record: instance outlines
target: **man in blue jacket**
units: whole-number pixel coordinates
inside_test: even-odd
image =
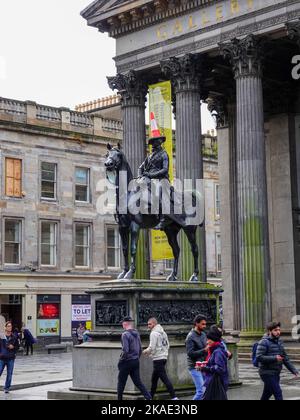
[[[0,377],[1,377],[6,366],[7,370],[7,375],[4,390],[5,393],[9,393],[11,386],[14,367],[16,355],[19,348],[19,344],[17,339],[12,332],[13,328],[11,321],[5,324],[5,333],[0,336]]]
[[[278,322],[273,322],[267,326],[268,333],[258,345],[256,357],[259,364],[259,372],[262,380],[265,386],[261,400],[264,401],[269,400],[273,395],[277,401],[283,400],[283,395],[280,383],[280,376],[284,365],[294,376],[298,377],[299,375],[297,370],[290,361],[280,338],[281,334],[281,324]]]
[[[122,352],[118,366],[119,370],[118,385],[118,400],[123,400],[123,395],[126,385],[129,376],[130,376],[134,384],[140,391],[144,396],[147,401],[152,399],[151,395],[142,382],[140,376],[140,363],[139,361],[142,354],[142,346],[140,336],[138,332],[133,328],[134,320],[130,317],[125,317],[122,323],[123,328],[125,331],[122,335]]]

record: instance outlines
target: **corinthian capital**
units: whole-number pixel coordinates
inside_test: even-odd
[[[286,26],[288,37],[296,43],[297,43],[300,48],[300,20],[296,21],[287,23]]]
[[[132,70],[126,74],[122,74],[120,73],[113,77],[109,77],[107,78],[109,86],[112,90],[116,90],[121,97],[122,105],[123,107],[130,106],[140,106],[145,107],[146,99],[148,88],[146,82],[134,71]]]
[[[228,126],[228,102],[226,98],[222,96],[223,97],[210,97],[207,102],[208,104],[208,109],[216,121],[218,130],[219,129],[224,128]]]
[[[202,65],[199,56],[192,54],[188,54],[184,56],[179,58],[173,57],[167,60],[161,62],[161,68],[166,77],[170,78],[171,81],[176,93],[181,91],[192,90],[200,91],[200,84],[202,73]]]
[[[225,59],[227,59],[231,62],[235,76],[235,78],[255,76],[260,77],[262,76],[262,39],[257,37],[253,35],[250,35],[243,39],[234,39],[230,42],[222,44],[220,44],[221,51]]]

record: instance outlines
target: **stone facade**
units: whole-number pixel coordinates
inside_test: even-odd
[[[98,196],[97,183],[105,178],[104,163],[107,141],[115,144],[122,139],[122,133],[113,120],[68,110],[48,107],[28,102],[22,102],[0,98],[0,187],[1,227],[0,232],[1,250],[0,297],[1,313],[13,318],[17,327],[21,328],[21,321],[27,324],[35,335],[37,334],[37,307],[40,296],[58,296],[61,311],[59,315],[61,326],[60,337],[65,338],[71,337],[71,314],[72,296],[84,295],[86,288],[96,285],[101,280],[110,279],[112,274],[107,268],[106,225],[115,225],[114,217],[110,216],[105,217],[98,214],[96,208]],[[41,225],[45,221],[55,223],[56,229],[56,258],[51,267],[42,265]],[[89,247],[87,267],[83,269],[76,267],[75,254],[75,224],[89,226]],[[42,178],[41,162],[56,164],[56,193],[54,199],[43,198],[41,186]],[[21,194],[15,198],[9,194],[7,158],[21,161]],[[87,202],[76,201],[75,182],[75,168],[83,168],[88,171]],[[6,224],[6,220],[19,221],[21,230],[18,239],[12,238]],[[18,242],[18,260],[11,262],[5,252],[9,253],[8,240]]]
[[[299,284],[299,129],[298,123],[299,103],[299,86],[292,76],[292,58],[299,53],[300,25],[300,2],[296,0],[245,0],[149,1],[117,1],[108,3],[98,0],[81,12],[88,24],[108,33],[116,39],[116,54],[117,80],[130,75],[144,83],[172,79],[177,130],[177,150],[181,151],[177,163],[178,174],[190,168],[183,168],[181,163],[190,161],[194,178],[198,177],[202,162],[197,163],[191,153],[197,146],[196,134],[202,124],[194,119],[200,107],[200,99],[208,101],[211,111],[217,116],[220,141],[220,169],[222,208],[221,221],[225,295],[224,299],[225,323],[228,330],[241,330],[245,341],[254,339],[262,334],[267,321],[277,318],[281,319],[284,328],[289,335],[293,324],[292,318],[300,313]],[[121,93],[126,96],[126,86]],[[184,149],[183,143],[191,145]]]

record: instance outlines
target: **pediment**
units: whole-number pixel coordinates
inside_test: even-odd
[[[106,14],[110,15],[117,14],[121,11],[118,9],[124,9],[124,8],[129,10],[136,7],[136,3],[149,3],[149,0],[144,1],[128,0],[96,0],[82,11],[81,15],[87,19],[94,17],[99,17]]]

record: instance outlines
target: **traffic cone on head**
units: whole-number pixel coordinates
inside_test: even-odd
[[[154,112],[151,112],[150,117],[151,136],[153,138],[158,138],[162,137],[159,129],[158,126],[157,122],[155,118]]]

